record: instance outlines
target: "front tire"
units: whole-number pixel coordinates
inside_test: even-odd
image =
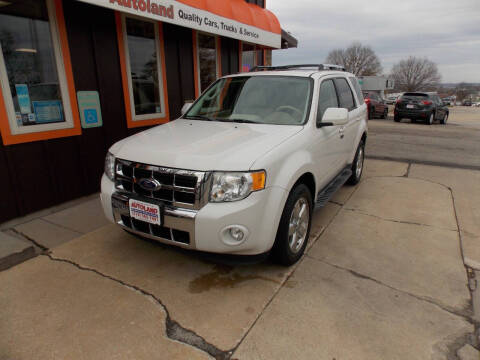
[[[310,232],[313,209],[312,195],[306,185],[299,184],[294,187],[289,196],[283,210],[274,245],[272,249],[272,254],[274,261],[282,265],[287,266],[295,264],[302,256],[306,248]]]
[[[432,125],[434,121],[435,114],[433,112],[431,113],[430,114],[427,120],[426,119],[426,124],[428,125]]]
[[[445,114],[443,118],[440,122],[441,124],[445,125],[447,123],[449,114],[448,112],[446,113]]]
[[[363,140],[361,140],[356,153],[352,166],[352,174],[348,180],[347,179],[347,184],[351,185],[355,185],[359,183],[362,175],[363,174],[363,170],[365,151],[365,145]]]

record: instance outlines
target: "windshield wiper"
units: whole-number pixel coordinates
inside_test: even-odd
[[[193,116],[184,116],[184,119],[200,120],[215,121],[217,120],[213,118],[212,118],[202,115],[195,115]]]
[[[254,121],[246,119],[230,119],[228,120],[236,123],[247,123],[258,124],[259,122]]]

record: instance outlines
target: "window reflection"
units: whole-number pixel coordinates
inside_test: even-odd
[[[208,86],[216,80],[217,76],[217,65],[216,38],[214,37],[199,33],[198,36],[198,53],[200,72],[200,92],[204,91]]]
[[[126,18],[126,27],[130,67],[130,72],[135,110],[135,115],[153,114],[162,112],[160,97],[159,77],[157,57],[157,49],[156,44],[157,40],[155,27],[154,23],[134,19],[130,18]]]
[[[256,55],[255,46],[250,44],[244,43],[242,45],[242,72],[249,72],[256,64]]]
[[[49,21],[47,7],[45,1],[31,0],[20,0],[0,6],[0,42],[18,126],[24,126],[65,121],[54,50]]]

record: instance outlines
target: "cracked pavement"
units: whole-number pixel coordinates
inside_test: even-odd
[[[475,325],[463,256],[475,258],[479,214],[477,172],[470,170],[455,170],[398,162],[368,160],[363,180],[358,187],[343,187],[326,207],[315,213],[311,239],[306,256],[295,267],[283,268],[267,262],[255,265],[233,266],[212,263],[197,254],[138,239],[111,225],[104,226],[60,246],[46,249],[41,256],[0,273],[0,359],[153,359],[157,358],[192,359],[214,358],[221,359],[456,359],[458,350],[466,344],[477,345],[472,341]],[[461,245],[466,239],[470,247],[465,255]],[[34,232],[28,236],[36,242]]]

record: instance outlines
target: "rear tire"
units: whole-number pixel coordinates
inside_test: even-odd
[[[365,151],[365,145],[363,140],[361,140],[357,149],[357,151],[351,168],[352,170],[352,174],[348,180],[347,179],[347,184],[351,185],[355,185],[359,183],[362,175],[363,174],[363,170]]]
[[[397,115],[394,116],[394,121],[396,122],[400,122],[401,118]]]
[[[382,119],[387,119],[388,117],[388,108],[386,108],[383,113],[382,115]]]
[[[375,113],[375,109],[372,107],[371,107],[369,112],[368,114],[368,118],[369,120],[374,119],[375,115],[374,117]]]
[[[313,207],[312,195],[306,185],[300,183],[294,187],[290,193],[282,213],[274,245],[272,249],[273,260],[282,265],[289,266],[294,264],[302,257],[308,242],[310,232]]]

